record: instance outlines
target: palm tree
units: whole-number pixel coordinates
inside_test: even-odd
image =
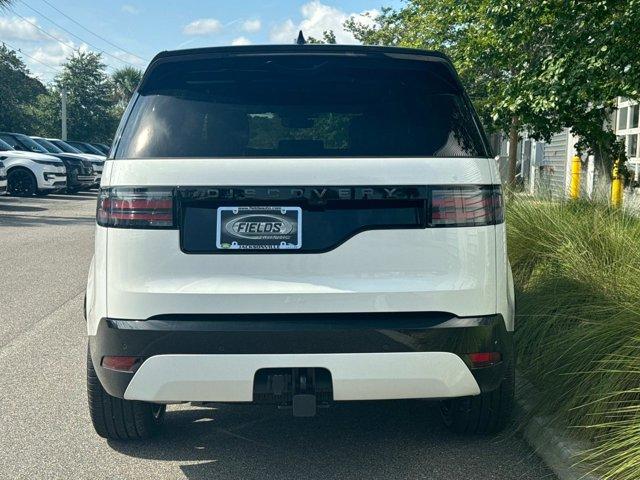
[[[111,77],[112,91],[116,104],[122,108],[124,108],[128,102],[139,83],[142,77],[142,71],[133,67],[124,67],[114,71]]]

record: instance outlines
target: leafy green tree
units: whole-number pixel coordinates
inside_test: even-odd
[[[127,66],[114,71],[110,79],[111,89],[113,100],[115,104],[115,108],[119,111],[120,116],[126,107],[135,90],[142,78],[142,71],[136,68]]]
[[[623,145],[615,137],[610,120],[615,110],[616,97],[621,96],[638,99],[640,95],[640,66],[635,53],[635,41],[629,33],[640,30],[640,1],[602,0],[580,1],[561,0],[527,1],[522,3],[510,0],[493,9],[497,27],[503,31],[507,41],[518,37],[525,38],[542,53],[535,62],[528,62],[526,56],[516,70],[519,74],[513,78],[514,88],[508,93],[512,101],[529,102],[527,115],[523,116],[523,125],[538,137],[547,138],[562,127],[568,127],[582,139],[576,145],[579,150],[594,154],[600,170],[609,173],[615,159],[626,161]]]
[[[31,76],[27,68],[14,51],[1,44],[0,50],[0,130],[5,130],[23,132],[30,132],[38,114],[31,106],[35,98],[40,94],[46,92],[45,86],[38,80]]]
[[[327,31],[323,31],[322,38],[316,38],[309,36],[307,42],[311,44],[335,44],[337,43],[335,34],[332,29]]]
[[[32,102],[30,107],[34,113],[34,121],[30,130],[35,135],[46,137],[60,137],[61,129],[61,103],[60,92],[49,86],[45,92],[37,96]]]
[[[47,97],[39,99],[40,105],[44,110],[42,114],[45,119],[59,119],[61,108],[61,93],[64,88],[67,93],[67,125],[69,138],[80,139],[88,141],[106,142],[110,141],[117,125],[117,120],[113,115],[109,81],[100,54],[78,51],[73,53],[62,67],[62,71],[55,79]]]
[[[596,155],[601,161],[601,168],[608,169],[621,150],[606,119],[611,116],[616,96],[622,95],[638,99],[638,62],[634,58],[635,40],[631,32],[640,31],[640,0],[505,0],[501,2],[490,0],[410,0],[398,10],[385,8],[372,26],[351,20],[345,25],[362,43],[406,46],[444,51],[452,58],[486,126],[492,131],[508,131],[511,142],[508,182],[513,185],[515,175],[516,145],[519,133],[525,129],[534,137],[546,139],[564,127],[569,127],[583,139],[577,147]]]

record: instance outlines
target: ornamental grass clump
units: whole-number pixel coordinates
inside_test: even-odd
[[[541,391],[540,409],[580,437],[590,440],[594,447],[582,457],[605,479],[640,480],[640,219],[628,213],[597,203],[575,202],[562,203],[513,198],[507,208],[508,244],[517,295],[516,343],[520,369]]]

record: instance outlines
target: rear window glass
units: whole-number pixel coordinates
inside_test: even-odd
[[[470,106],[463,96],[451,72],[442,62],[399,59],[384,57],[333,55],[251,55],[184,61],[170,61],[159,64],[148,74],[123,128],[115,153],[115,158],[190,157],[311,157],[403,156],[465,157],[486,156],[484,145]]]

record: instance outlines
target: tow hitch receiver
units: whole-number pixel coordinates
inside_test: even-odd
[[[329,371],[323,368],[279,368],[275,369],[262,369],[257,372],[254,379],[253,399],[255,403],[266,404],[274,404],[281,408],[291,408],[295,417],[311,417],[315,415],[318,408],[328,407],[333,398],[331,375]]]
[[[317,408],[316,401],[316,396],[309,394],[298,394],[293,396],[292,408],[294,417],[312,417],[316,415]]]

